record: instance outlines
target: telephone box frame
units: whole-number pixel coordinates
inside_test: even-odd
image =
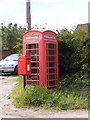
[[[41,32],[43,31],[33,30],[29,30],[31,31],[27,31],[23,36],[23,55],[28,56],[26,55],[31,55],[31,77],[30,75],[26,75],[25,78],[26,85],[33,85],[46,86],[48,89],[53,88],[58,88],[59,84],[58,75],[59,77],[58,72],[58,47],[57,36],[55,32],[48,30]],[[35,53],[34,55],[32,54]],[[35,56],[35,60],[34,58]]]

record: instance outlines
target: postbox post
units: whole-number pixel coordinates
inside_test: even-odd
[[[23,85],[24,89],[26,85],[25,76],[26,75],[23,75]]]

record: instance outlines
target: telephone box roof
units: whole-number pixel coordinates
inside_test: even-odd
[[[43,30],[31,30],[27,31],[22,35],[25,35],[31,32],[36,32],[42,34],[44,34],[46,32],[50,32],[54,34],[54,35],[58,35],[53,31],[49,30],[45,30],[41,29]]]

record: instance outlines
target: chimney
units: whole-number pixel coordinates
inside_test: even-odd
[[[26,19],[27,27],[27,31],[31,30],[31,9],[30,6],[31,8],[30,4],[30,0],[26,0]]]

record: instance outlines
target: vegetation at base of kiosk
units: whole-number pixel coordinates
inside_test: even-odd
[[[14,104],[18,107],[29,107],[31,106],[40,107],[52,109],[60,109],[64,110],[69,109],[79,109],[88,108],[88,95],[87,90],[88,86],[88,82],[90,82],[89,74],[90,72],[90,24],[88,24],[87,29],[84,30],[82,29],[69,30],[65,28],[59,31],[60,30],[56,30],[57,34],[58,48],[59,70],[59,90],[48,90],[45,88],[39,88],[37,85],[36,87],[32,86],[31,87],[27,86],[24,90],[23,87],[22,78],[20,75],[19,79],[19,83],[17,87],[12,91],[12,95],[11,95],[14,99]],[[7,27],[4,27],[2,24],[2,41],[3,39],[2,45],[3,49],[8,48],[6,49],[10,49],[12,53],[17,52],[20,54],[21,52],[22,54],[22,50],[23,42],[22,44],[23,34],[25,32],[25,28],[19,27],[15,24],[10,23]]]
[[[14,105],[17,107],[41,107],[47,109],[63,110],[72,109],[84,109],[88,108],[88,95],[87,90],[88,82],[89,78],[88,73],[83,74],[83,73],[76,74],[71,76],[72,77],[66,76],[68,77],[62,78],[62,80],[60,82],[59,90],[52,89],[50,90],[46,89],[45,87],[41,88],[37,86],[27,86],[24,90],[23,85],[23,77],[21,76],[19,76],[19,84],[14,88],[12,92],[11,97],[14,98]],[[68,81],[67,83],[65,82]]]

